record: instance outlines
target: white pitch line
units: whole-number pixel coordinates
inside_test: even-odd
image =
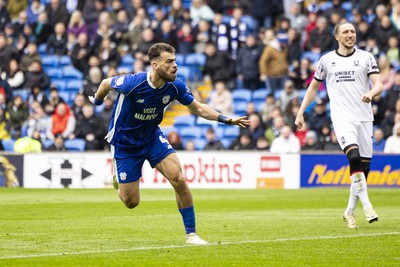
[[[31,258],[46,257],[66,256],[73,255],[79,255],[97,253],[104,253],[127,252],[132,251],[155,250],[162,249],[185,248],[199,247],[201,246],[185,245],[171,245],[167,246],[154,246],[136,247],[124,249],[106,250],[90,250],[86,251],[66,252],[39,254],[17,255],[6,256],[2,257],[0,255],[0,260],[11,259]],[[246,240],[234,242],[225,242],[211,243],[203,247],[225,245],[251,244],[262,243],[271,243],[280,242],[301,241],[318,240],[331,239],[341,239],[348,238],[369,237],[379,236],[396,235],[400,235],[400,232],[389,232],[385,233],[361,234],[344,235],[334,236],[322,236],[291,238],[283,238],[264,240]]]

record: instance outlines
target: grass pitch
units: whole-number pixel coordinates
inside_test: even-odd
[[[134,210],[127,210],[117,197],[116,191],[111,189],[95,190],[48,190],[4,189],[0,190],[0,266],[400,266],[400,189],[385,189],[369,188],[370,199],[380,217],[378,223],[368,224],[365,220],[360,203],[356,212],[359,230],[351,230],[340,220],[347,203],[349,189],[345,188],[286,190],[193,190],[197,219],[198,234],[211,244],[206,246],[184,246],[184,232],[181,216],[177,210],[173,190],[141,190],[141,204]]]

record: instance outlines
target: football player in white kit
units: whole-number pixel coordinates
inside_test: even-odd
[[[324,55],[320,59],[313,80],[309,86],[295,121],[296,126],[301,129],[304,123],[304,111],[313,100],[321,83],[325,80],[330,101],[332,123],[338,140],[349,161],[351,182],[349,202],[343,218],[349,228],[358,229],[354,214],[358,199],[362,202],[366,220],[370,223],[378,220],[378,216],[374,210],[368,196],[366,179],[370,169],[370,163],[372,156],[372,142],[373,116],[371,102],[374,96],[379,95],[382,91],[383,87],[377,64],[372,54],[355,48],[356,40],[356,31],[354,25],[346,22],[336,25],[334,30],[335,38],[338,42],[339,48]],[[371,88],[369,80],[372,84]]]

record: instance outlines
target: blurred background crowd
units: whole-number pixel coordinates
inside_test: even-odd
[[[103,139],[107,132],[115,98],[112,94],[100,108],[88,103],[88,96],[93,95],[103,78],[149,70],[147,49],[156,42],[166,42],[177,48],[178,77],[187,83],[198,100],[209,104],[225,115],[247,115],[251,122],[246,130],[205,121],[192,115],[176,116],[170,124],[161,125],[172,146],[178,150],[262,150],[280,153],[307,151],[341,151],[331,126],[329,100],[323,85],[319,89],[318,96],[306,112],[306,128],[300,131],[294,127],[294,120],[307,87],[313,77],[315,67],[321,55],[336,48],[333,29],[336,24],[345,20],[354,23],[358,34],[357,47],[371,52],[378,62],[384,85],[384,92],[372,102],[374,116],[374,152],[400,153],[400,63],[399,58],[400,0],[381,1],[377,0],[328,1],[308,0],[148,0],[0,0],[0,137],[2,150],[17,152],[107,150],[108,146]],[[203,92],[204,84],[212,90]]]

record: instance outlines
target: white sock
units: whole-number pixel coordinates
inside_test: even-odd
[[[355,209],[357,205],[359,197],[358,198],[356,187],[357,187],[355,183],[353,182],[352,181],[350,188],[350,192],[348,204],[347,208],[345,212],[345,214],[354,214]]]
[[[359,197],[364,209],[365,210],[372,207],[372,205],[369,200],[367,189],[367,184],[365,176],[363,172],[357,172],[359,173],[355,173],[351,176],[352,184],[355,184],[357,195]]]

